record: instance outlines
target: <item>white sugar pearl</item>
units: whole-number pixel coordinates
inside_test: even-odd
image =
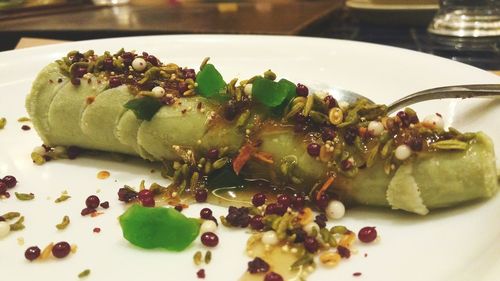
[[[165,91],[163,87],[157,86],[152,89],[153,96],[159,98],[164,96],[165,95]]]
[[[378,136],[382,134],[384,130],[384,127],[382,123],[378,121],[370,121],[368,125],[368,131],[374,136]]]
[[[61,155],[65,153],[66,153],[66,148],[62,146],[56,146],[54,149],[54,153],[57,155]]]
[[[315,229],[317,234],[318,234],[320,230],[320,228],[318,224],[314,222],[311,222],[302,227],[304,228],[303,229],[308,235],[312,235],[314,231]]]
[[[399,160],[404,160],[410,157],[412,152],[411,148],[407,145],[403,144],[397,147],[395,151],[395,157]]]
[[[245,85],[244,89],[244,93],[247,95],[251,95],[252,93],[252,87],[253,87],[251,83],[249,83]]]
[[[338,107],[344,112],[346,112],[349,107],[349,103],[345,101],[339,101],[338,103]]]
[[[143,58],[137,57],[139,58],[135,58],[132,62],[132,66],[134,70],[139,71],[143,71],[146,67],[146,62]]]
[[[426,116],[423,121],[424,125],[431,128],[440,129],[444,129],[444,122],[443,118],[436,114],[433,114]]]
[[[276,232],[272,230],[265,232],[262,237],[262,242],[267,245],[276,245],[279,241]]]
[[[44,147],[40,146],[38,146],[34,148],[33,151],[35,153],[39,155],[45,155],[46,151]]]
[[[343,203],[337,200],[334,200],[330,201],[325,210],[325,212],[328,218],[331,219],[338,219],[342,218],[345,214],[345,207]]]
[[[1,221],[0,224],[0,239],[1,239],[7,236],[10,231],[10,226],[7,222],[3,221]]]
[[[200,227],[200,233],[211,232],[216,232],[217,228],[217,224],[213,221],[211,220],[204,220]]]

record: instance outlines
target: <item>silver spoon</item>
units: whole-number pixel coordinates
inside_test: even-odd
[[[500,84],[475,84],[471,85],[458,85],[433,88],[417,92],[404,97],[388,105],[388,115],[406,106],[424,101],[438,99],[461,98],[463,99],[477,97],[500,97]],[[361,98],[365,99],[372,103],[374,102],[366,97],[348,90],[338,89],[340,88],[335,88],[329,91],[338,101],[344,101],[350,103],[350,104]]]

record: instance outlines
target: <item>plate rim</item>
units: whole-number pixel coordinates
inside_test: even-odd
[[[500,78],[493,74],[487,71],[465,64],[440,57],[412,50],[405,49],[401,48],[370,43],[347,40],[335,39],[317,38],[313,38],[316,39],[337,41],[346,41],[362,45],[374,45],[380,47],[396,49],[404,53],[408,53],[413,54],[413,58],[415,54],[433,57],[433,61],[434,60],[438,59],[450,62],[457,63],[462,65],[461,67],[468,66],[466,67],[475,71],[481,71],[483,77],[488,77],[483,75],[487,73],[495,77]],[[57,50],[62,50],[67,46],[73,44],[88,44],[96,41],[94,40],[86,40],[84,41],[79,41],[64,43],[60,44],[61,46],[54,45],[42,46],[30,48],[19,50],[7,51],[11,54],[10,52],[20,52],[24,50],[35,51],[41,49],[50,49],[56,46]],[[227,35],[236,38],[241,38],[241,36],[250,37],[278,37],[278,36],[268,35],[264,36],[256,35],[252,36],[242,35]],[[125,38],[130,40],[139,38],[150,37],[155,37],[153,36],[141,36],[137,37],[118,37],[112,39],[121,39]],[[186,36],[193,37],[191,36],[199,37],[199,35],[155,35],[158,36],[168,36],[173,37]],[[497,269],[491,268],[492,272],[498,271],[499,266]],[[209,35],[211,37],[220,37],[220,35]],[[295,36],[279,36],[280,37],[287,37],[296,38]],[[2,58],[3,53],[4,52],[0,53],[0,58]],[[311,38],[304,37],[310,41]],[[108,39],[97,39],[100,40],[110,40]],[[378,247],[384,247],[382,244]],[[203,37],[207,36],[207,35],[203,35]],[[455,64],[449,64],[451,66]],[[1,87],[3,83],[0,83]]]

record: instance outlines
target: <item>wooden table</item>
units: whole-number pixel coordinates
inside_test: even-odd
[[[115,6],[96,6],[91,4],[87,3],[37,10],[37,9],[7,13],[0,9],[0,51],[13,49],[21,37],[37,37],[73,41],[78,40],[137,35],[193,33],[270,34],[311,36],[354,40],[400,47],[444,57],[472,65],[487,70],[500,70],[500,61],[499,38],[458,38],[434,36],[426,31],[426,22],[419,19],[419,25],[405,25],[400,22],[380,24],[368,22],[353,10],[344,6],[344,0],[239,0],[152,0],[131,0],[130,4]],[[394,18],[394,14],[375,14],[370,17]]]
[[[319,0],[287,1],[281,0],[222,2],[217,1],[131,1],[130,4],[100,7],[92,5],[79,5],[43,11],[34,10],[30,13],[25,12],[19,16],[4,13],[0,13],[0,35],[4,41],[9,40],[15,42],[24,36],[53,38],[71,40],[137,35],[193,33],[222,33],[298,35],[306,33],[309,29],[317,27],[337,10],[343,6],[343,0]]]

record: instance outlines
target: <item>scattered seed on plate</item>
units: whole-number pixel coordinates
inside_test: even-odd
[[[202,261],[202,253],[201,251],[197,251],[193,256],[193,261],[195,265],[200,265]]]
[[[67,215],[63,217],[62,222],[56,225],[56,228],[60,230],[63,230],[64,229],[69,225],[70,221],[69,217]]]
[[[101,228],[97,227],[96,226],[93,230],[93,233],[100,233],[101,232]]]
[[[16,121],[21,122],[27,122],[31,121],[31,119],[27,117],[21,117]]]
[[[21,128],[22,130],[27,131],[31,129],[31,127],[27,125],[23,125]]]
[[[40,259],[43,260],[44,260],[50,257],[54,243],[51,243],[47,245],[42,251],[40,255]]]
[[[15,218],[20,217],[20,213],[18,212],[10,212],[3,214],[1,217],[5,220],[10,220]]]
[[[36,196],[32,193],[21,193],[15,192],[15,195],[18,200],[25,201],[33,200],[35,197]]]
[[[17,231],[21,230],[25,228],[24,223],[24,216],[21,216],[15,223],[10,225],[10,231]]]
[[[2,118],[4,117],[0,118],[0,129],[4,129],[7,123],[7,122],[6,118]]]
[[[64,194],[60,194],[62,195],[58,197],[54,202],[56,203],[60,203],[65,201],[69,199],[70,198],[72,197],[67,194],[63,193]]]
[[[90,269],[85,269],[85,270],[81,272],[78,274],[78,278],[84,278],[90,275],[91,272]]]
[[[212,252],[209,250],[208,250],[205,255],[204,260],[207,265],[211,262],[212,258]]]
[[[71,247],[71,251],[70,249],[71,253],[75,254],[77,252],[78,248],[79,247],[75,244],[72,244]]]

